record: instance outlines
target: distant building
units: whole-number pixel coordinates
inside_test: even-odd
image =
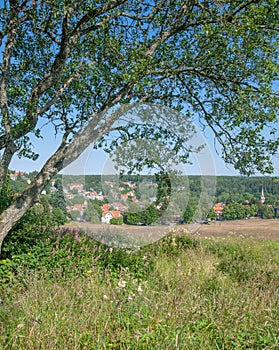
[[[69,206],[66,207],[68,213],[75,211],[76,211],[80,214],[79,215],[81,219],[84,215],[84,213],[87,208],[87,206],[88,206],[86,201],[85,200],[83,204],[76,204]]]
[[[260,198],[259,198],[262,204],[266,203],[265,202],[264,189],[262,185],[262,189]]]
[[[213,209],[215,213],[218,220],[221,219],[223,210],[226,204],[224,203],[216,203],[215,205],[214,203]]]
[[[114,218],[118,218],[122,216],[122,214],[120,210],[110,210],[110,205],[108,204],[104,204],[102,207],[102,215],[101,222],[105,224],[109,224],[111,219]]]
[[[22,172],[18,171],[20,172],[15,172],[10,174],[10,179],[14,181],[16,180],[18,176],[24,176],[24,172]]]
[[[72,183],[65,185],[69,188],[68,189],[72,191],[73,190],[75,190],[79,193],[83,191],[84,185],[80,183]]]

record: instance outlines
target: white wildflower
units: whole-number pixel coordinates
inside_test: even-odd
[[[121,279],[118,283],[118,287],[121,288],[125,288],[126,286],[126,281],[122,280]]]

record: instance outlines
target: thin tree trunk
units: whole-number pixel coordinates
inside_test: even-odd
[[[33,182],[23,193],[16,201],[16,202],[10,205],[0,216],[0,253],[1,251],[1,247],[4,239],[7,235],[11,229],[16,223],[17,221],[21,219],[24,214],[37,202],[39,202],[40,194],[45,185],[41,180],[41,175],[33,181]]]

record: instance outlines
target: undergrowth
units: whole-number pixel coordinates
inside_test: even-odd
[[[91,239],[81,232],[66,229],[54,230],[45,229],[42,233],[30,232],[17,244],[16,236],[5,242],[0,263],[1,293],[0,326],[0,343],[3,349],[211,349],[278,349],[279,345],[279,297],[278,293],[279,257],[278,242],[233,238],[204,239],[171,234],[151,245],[129,249],[113,247]]]

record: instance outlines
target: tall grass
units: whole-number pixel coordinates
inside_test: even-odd
[[[0,341],[3,349],[279,349],[279,343],[279,257],[278,242],[265,242],[256,240],[232,238],[210,240],[170,235],[156,244],[133,251],[113,250],[108,251],[110,264],[96,264],[90,268],[81,261],[71,266],[72,274],[65,274],[65,269],[57,266],[49,273],[49,269],[44,268],[21,271],[8,283],[2,285],[0,318],[1,316]]]

